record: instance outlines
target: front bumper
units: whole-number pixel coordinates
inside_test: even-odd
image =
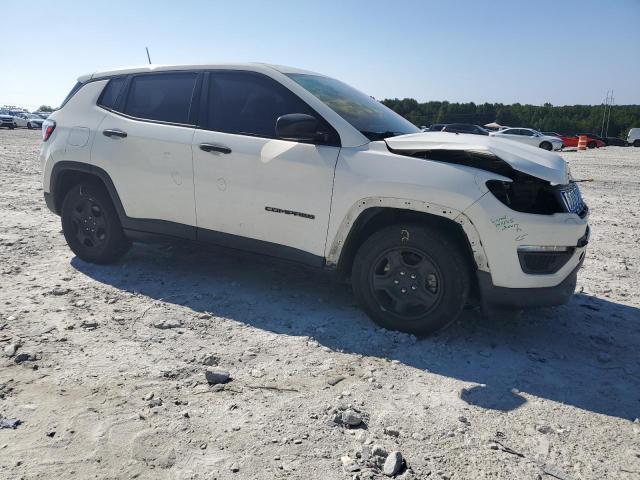
[[[581,267],[584,260],[584,253],[582,253],[579,263],[561,283],[553,287],[531,288],[514,288],[498,287],[493,284],[490,273],[478,271],[477,276],[483,311],[492,308],[518,309],[522,308],[547,307],[561,305],[567,303],[575,291],[578,271]]]
[[[473,224],[479,236],[488,265],[484,270],[490,273],[492,285],[509,289],[533,289],[557,286],[572,274],[584,256],[589,235],[587,212],[582,218],[575,213],[533,214],[518,212],[508,208],[489,192],[464,212]],[[528,246],[547,246],[570,247],[572,254],[558,268],[551,271],[524,272],[518,250]]]

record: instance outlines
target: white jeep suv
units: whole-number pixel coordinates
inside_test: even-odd
[[[45,201],[51,210],[62,217],[63,232],[70,247],[81,260],[97,263],[113,262],[126,252],[131,240],[143,240],[155,235],[201,241],[261,253],[333,270],[351,281],[355,295],[367,313],[383,327],[421,334],[438,331],[454,321],[466,303],[477,301],[484,309],[547,306],[565,303],[573,292],[588,240],[587,209],[563,159],[552,152],[493,137],[432,132],[426,134],[372,98],[330,77],[291,68],[258,64],[231,64],[227,65],[149,66],[97,73],[81,77],[61,107],[44,122],[41,156]]]

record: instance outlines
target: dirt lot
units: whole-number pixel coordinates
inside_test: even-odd
[[[421,339],[376,328],[356,306],[350,290],[325,274],[263,258],[215,249],[197,251],[187,246],[136,245],[119,264],[101,268],[75,259],[63,240],[59,221],[43,203],[38,156],[40,132],[0,130],[0,348],[0,416],[21,421],[17,428],[0,428],[0,478],[323,479],[380,478],[381,449],[401,451],[407,466],[399,479],[640,479],[640,422],[640,344],[640,149],[611,147],[597,151],[565,153],[576,178],[594,178],[582,188],[591,209],[592,240],[576,294],[568,306],[528,312],[516,320],[485,319],[470,309],[456,325],[437,337]],[[233,379],[222,387],[210,387],[204,377],[207,364],[228,370]],[[349,429],[340,419],[357,423],[362,423]]]

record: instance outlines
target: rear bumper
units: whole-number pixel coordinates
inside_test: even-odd
[[[494,307],[495,308],[522,308],[547,307],[561,305],[567,303],[573,294],[577,283],[577,274],[583,263],[585,257],[582,257],[577,265],[562,282],[557,285],[552,287],[524,288],[514,288],[498,287],[493,284],[490,273],[478,271],[477,276],[478,283],[481,299],[483,309]]]

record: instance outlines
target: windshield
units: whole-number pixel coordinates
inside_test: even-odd
[[[318,75],[292,73],[286,75],[289,77],[316,97],[337,113],[344,119],[368,138],[373,141],[399,135],[421,132],[417,127],[373,98],[335,79]]]

